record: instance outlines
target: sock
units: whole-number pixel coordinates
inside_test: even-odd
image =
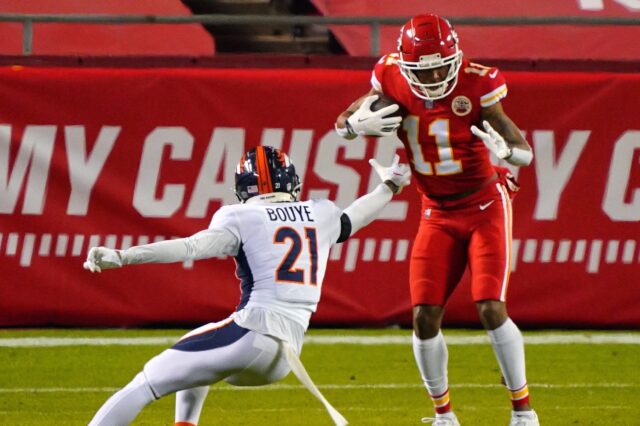
[[[451,410],[449,394],[447,373],[448,353],[447,347],[441,331],[435,337],[424,340],[420,339],[413,333],[413,349],[416,363],[421,374],[422,379],[434,405],[436,413],[442,414]]]
[[[123,388],[110,397],[97,412],[89,424],[89,426],[100,426],[129,425],[141,410],[147,405],[156,399],[152,390],[143,373],[141,372],[136,375],[132,381]]]
[[[199,420],[204,401],[208,393],[209,386],[203,386],[184,390],[176,392],[175,419],[175,426],[196,426]]]
[[[529,395],[526,378],[525,369],[525,357],[523,337],[519,329],[511,319],[507,319],[507,321],[499,327],[494,330],[489,330],[488,334],[492,344],[495,355],[497,359],[511,397],[512,404],[514,409],[519,408],[529,403]]]

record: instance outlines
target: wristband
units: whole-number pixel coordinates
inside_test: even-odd
[[[345,128],[346,128],[349,135],[353,135],[354,136],[358,134],[354,131],[354,130],[348,119],[346,120],[345,121]]]
[[[531,162],[533,158],[533,154],[532,151],[522,149],[520,148],[514,147],[510,149],[511,154],[503,159],[513,165],[522,166],[528,166]]]
[[[126,250],[115,250],[117,256],[120,261],[121,265],[124,266],[129,264],[129,260],[126,254]]]
[[[341,128],[338,127],[336,122],[334,126],[337,134],[342,137],[353,136],[357,135],[356,134],[353,130],[351,126],[348,122],[348,120],[345,124],[345,127]]]
[[[384,183],[393,193],[394,194],[398,194],[401,190],[402,188],[390,180],[385,180]]]

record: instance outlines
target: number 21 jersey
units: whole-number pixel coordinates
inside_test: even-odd
[[[284,316],[307,328],[311,314],[317,309],[330,248],[340,237],[342,210],[329,200],[313,200],[301,202],[272,203],[261,202],[224,206],[214,214],[209,228],[223,228],[235,235],[240,242],[240,249],[236,258],[236,275],[241,281],[241,300],[237,309],[250,308],[261,308]]]

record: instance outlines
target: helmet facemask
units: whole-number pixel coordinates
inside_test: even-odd
[[[402,75],[405,79],[413,93],[419,98],[432,101],[446,97],[453,91],[457,83],[458,73],[462,64],[462,58],[463,54],[459,47],[457,34],[447,19],[432,14],[417,15],[402,27],[398,41],[398,57],[397,64]],[[419,71],[426,71],[435,75],[435,70],[447,66],[446,75],[437,82],[430,76],[426,79],[419,78]],[[439,78],[441,73],[437,73]]]
[[[405,61],[401,52],[398,62],[401,73],[408,83],[413,93],[421,99],[430,100],[435,100],[443,98],[449,95],[454,89],[457,83],[458,73],[462,63],[462,52],[456,47],[457,53],[442,59],[439,53],[431,55],[424,55],[420,57],[418,62]],[[448,71],[446,76],[441,82],[427,83],[423,83],[413,71],[431,70],[448,65]]]

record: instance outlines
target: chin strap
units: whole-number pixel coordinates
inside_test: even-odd
[[[332,419],[335,425],[340,426],[344,426],[348,425],[348,421],[328,402],[315,385],[305,369],[302,363],[293,349],[288,342],[282,341],[285,351],[286,358],[289,365],[294,374],[303,385],[318,399],[322,402]]]

